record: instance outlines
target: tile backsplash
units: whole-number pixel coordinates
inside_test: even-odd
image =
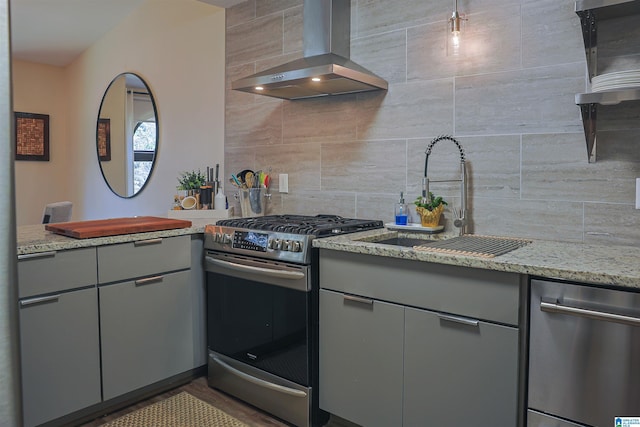
[[[352,0],[351,59],[389,81],[389,90],[289,102],[230,90],[233,80],[302,56],[302,0],[249,0],[227,10],[226,51],[227,88],[226,108],[225,175],[247,168],[271,170],[273,181],[268,213],[335,214],[393,221],[393,206],[402,191],[409,202],[420,194],[426,147],[433,138],[444,133],[454,135],[466,149],[472,229],[475,233],[569,241],[640,245],[640,210],[635,209],[635,178],[640,176],[640,102],[598,108],[597,163],[589,163],[579,108],[575,105],[574,94],[587,90],[585,57],[580,25],[572,0],[460,0],[458,8],[467,15],[464,50],[458,58],[445,55],[446,22],[452,3],[427,0]],[[640,68],[640,51],[634,51],[640,39],[640,17],[626,17],[602,26],[598,36],[599,68],[608,71]],[[442,141],[435,147],[429,160],[429,175],[434,179],[456,178],[460,166],[455,145]],[[432,183],[431,188],[459,207],[459,192],[456,186]],[[279,173],[289,174],[289,193],[277,193]],[[625,31],[612,31],[623,23]],[[446,221],[451,221],[451,212],[445,212]]]

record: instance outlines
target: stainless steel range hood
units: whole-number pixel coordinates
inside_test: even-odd
[[[383,79],[350,60],[350,0],[304,0],[303,13],[303,35],[304,57],[233,82],[231,89],[285,99],[298,99],[388,89],[388,83]]]

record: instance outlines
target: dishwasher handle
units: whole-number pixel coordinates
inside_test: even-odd
[[[632,326],[640,326],[640,318],[612,313],[593,310],[563,305],[556,302],[556,303],[541,301],[540,306],[541,311],[583,317],[592,319],[617,323]]]

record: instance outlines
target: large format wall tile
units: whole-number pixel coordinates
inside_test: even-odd
[[[226,58],[227,66],[231,66],[266,58],[276,55],[282,54],[283,48],[283,19],[281,15],[269,15],[269,16],[251,21],[228,28],[226,36]]]
[[[443,27],[447,18],[451,15],[453,3],[418,0],[394,0],[392,3],[387,0],[358,0],[356,10],[358,19],[357,32],[358,37],[374,34],[378,34],[399,29],[413,26],[430,22],[442,21]]]
[[[590,243],[595,243],[616,244],[637,246],[640,239],[640,217],[637,210],[635,210],[633,205],[623,204],[585,203],[585,242]]]
[[[407,32],[407,41],[408,80],[441,78],[453,75],[466,75],[518,69],[521,63],[520,58],[520,5],[493,9],[488,12],[470,16],[461,40],[460,52],[458,56],[447,56],[446,47],[446,27],[440,22],[409,28]]]
[[[627,138],[620,138],[607,144],[605,137],[598,149],[601,160],[591,164],[586,162],[586,151],[583,134],[550,134],[546,135],[523,135],[522,175],[522,198],[527,199],[534,199],[567,201],[595,201],[621,203],[631,203],[635,195],[635,177],[640,169],[640,155],[636,142]]]
[[[345,95],[335,100],[329,97],[314,98],[291,102],[284,102],[283,107],[283,141],[287,143],[302,142],[351,141],[356,139],[357,132],[355,95]]]
[[[226,107],[226,114],[225,147],[231,147],[244,146],[249,147],[257,145],[274,144],[278,144],[282,143],[282,103],[278,102],[255,104],[250,106],[237,108],[231,107]]]
[[[287,194],[282,196],[282,207],[283,213],[295,213],[303,215],[311,215],[326,214],[339,215],[345,217],[355,217],[356,213],[355,204],[355,193],[346,193],[326,191],[305,191],[292,194]]]
[[[404,191],[406,184],[405,173],[398,173],[406,169],[406,141],[401,140],[397,141],[376,141],[372,142],[360,141],[345,143],[328,143],[322,144],[321,156],[322,160],[322,176],[321,181],[323,190],[333,190],[374,193]]]
[[[406,31],[400,30],[373,36],[360,38],[352,41],[351,46],[351,59],[360,65],[366,68],[391,83],[403,83],[407,79],[406,75],[407,71],[406,62],[407,53],[406,46]]]
[[[302,6],[289,9],[284,12],[284,25],[283,52],[286,53],[301,51],[303,50],[303,10]]]
[[[388,92],[374,92],[358,95],[357,115],[358,125],[358,139],[416,138],[436,134],[440,132],[451,132],[453,116],[453,83],[452,79],[439,80],[390,85]]]
[[[579,242],[583,240],[583,210],[582,203],[538,200],[481,199],[475,198],[472,205],[473,232],[477,234],[508,236],[518,236],[528,238]]]
[[[456,133],[466,135],[511,133],[576,132],[582,129],[575,101],[575,93],[584,90],[584,69],[581,63],[549,67],[533,68],[524,70],[456,78]]]
[[[303,4],[303,0],[272,0],[266,1],[262,0],[258,0],[256,4],[256,16],[261,17],[270,14],[274,13],[278,13],[284,10],[298,6],[300,6]]]
[[[542,0],[535,1],[524,1],[522,5],[522,62],[524,67],[532,67],[575,62],[586,63],[580,19],[574,11],[574,1]]]

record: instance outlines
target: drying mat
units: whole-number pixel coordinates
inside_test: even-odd
[[[435,241],[412,247],[414,249],[420,251],[471,256],[485,258],[492,258],[509,252],[527,245],[532,241],[516,238],[473,235],[465,235],[448,239]]]
[[[220,410],[186,392],[182,392],[174,396],[135,411],[103,425],[103,427],[250,427],[243,423]]]

